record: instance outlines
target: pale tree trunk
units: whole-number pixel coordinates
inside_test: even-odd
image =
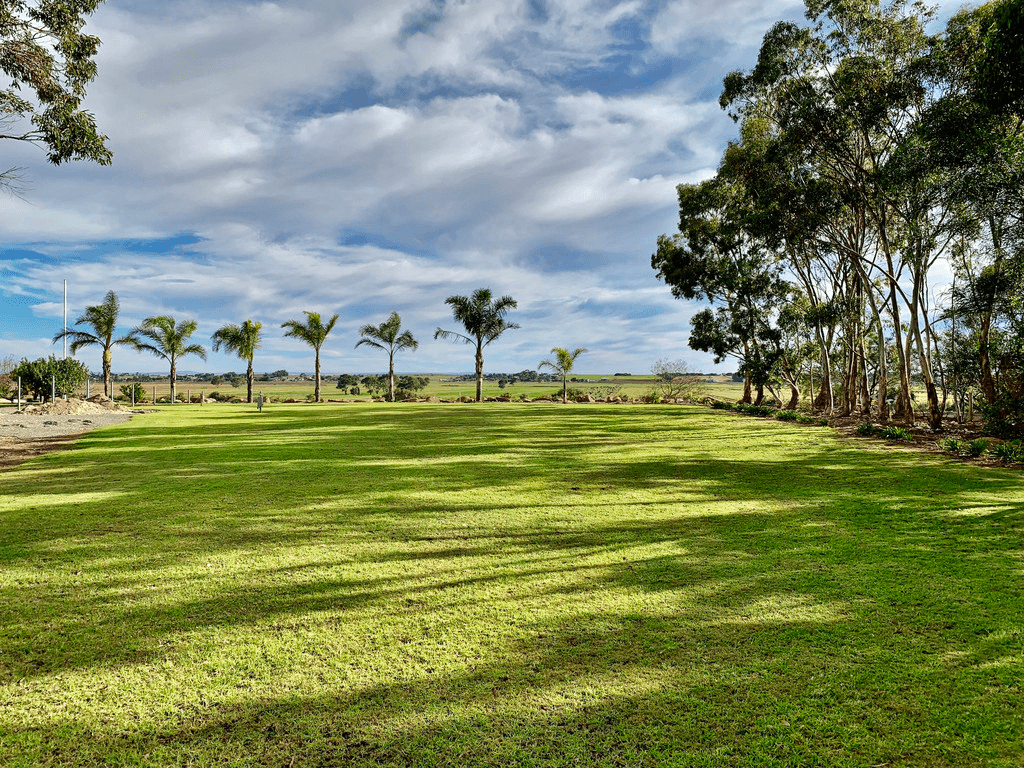
[[[172,405],[176,403],[176,360],[172,357],[170,365],[170,397]]]

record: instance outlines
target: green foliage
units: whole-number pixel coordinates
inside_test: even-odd
[[[56,397],[70,396],[86,383],[89,373],[88,368],[82,363],[72,358],[58,359],[52,355],[47,358],[40,358],[34,361],[23,359],[19,365],[12,370],[11,375],[15,382],[20,376],[23,390],[32,394],[36,399],[45,400],[50,398],[55,384]]]
[[[788,422],[798,421],[800,415],[797,412],[789,410],[778,410],[775,414],[775,419],[779,421]]]
[[[130,402],[141,402],[145,400],[147,395],[146,391],[142,384],[137,382],[120,385],[119,389],[123,397]],[[211,399],[214,399],[211,393]]]
[[[768,406],[760,405],[761,406],[744,403],[738,403],[733,406],[735,411],[745,415],[766,418],[773,416],[776,410]]]
[[[975,457],[981,456],[989,447],[989,441],[983,438],[978,438],[968,443],[966,447],[966,452],[968,456]]]
[[[82,33],[87,18],[103,0],[6,0],[0,7],[0,65],[11,85],[0,93],[0,113],[7,125],[3,138],[42,144],[48,149],[48,161],[56,165],[71,160],[91,160],[105,166],[112,162],[112,154],[105,144],[107,137],[98,132],[93,115],[82,107],[87,84],[95,78],[97,70],[95,59],[100,43],[99,38]],[[27,99],[21,94],[29,90],[35,100]]]
[[[731,402],[716,400],[711,403],[711,408],[719,410],[733,410],[734,406]]]
[[[856,430],[856,434],[860,436],[870,436],[874,434],[876,430],[876,426],[869,422],[858,425]]]
[[[1024,443],[1020,440],[1015,440],[994,446],[990,449],[990,453],[998,458],[1005,463],[1024,462]]]
[[[961,439],[949,437],[941,440],[939,444],[942,449],[953,454],[962,454],[966,449],[966,443]]]
[[[909,441],[911,438],[911,434],[906,428],[893,425],[879,428],[876,431],[878,435],[884,439],[895,442],[904,441]]]

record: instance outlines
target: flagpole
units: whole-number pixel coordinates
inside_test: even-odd
[[[67,281],[65,278],[64,283],[64,306],[63,310],[64,318],[64,334],[63,338],[64,342],[64,351],[63,355],[65,360],[67,357]]]

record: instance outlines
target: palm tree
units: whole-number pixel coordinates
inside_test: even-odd
[[[253,361],[255,352],[260,346],[261,323],[247,320],[241,325],[227,325],[217,330],[212,337],[212,350],[216,352],[223,346],[227,352],[232,352],[242,359],[247,361],[247,403],[253,403],[253,388],[254,378]]]
[[[504,317],[508,310],[517,308],[517,303],[510,295],[494,300],[489,289],[484,288],[476,290],[471,297],[459,296],[450,296],[445,301],[452,309],[454,319],[462,323],[468,335],[437,328],[434,337],[462,341],[476,345],[475,355],[476,371],[476,402],[482,402],[483,363],[483,349],[507,330],[520,328],[518,324],[507,322]]]
[[[295,337],[301,339],[314,348],[315,352],[315,402],[321,402],[321,374],[320,351],[322,345],[340,316],[336,313],[327,324],[323,324],[319,313],[304,311],[308,321],[304,324],[294,320],[287,321],[280,327],[288,329],[284,335],[288,337]]]
[[[148,351],[170,363],[170,395],[172,403],[176,402],[176,365],[179,358],[192,354],[207,360],[205,347],[197,344],[187,344],[188,339],[197,329],[197,321],[183,321],[177,324],[174,318],[169,316],[156,316],[147,318],[126,337],[126,341],[139,351]],[[143,342],[139,337],[149,339],[152,343]]]
[[[556,374],[561,376],[563,387],[563,404],[567,403],[567,394],[566,377],[571,371],[578,356],[589,351],[585,348],[578,348],[570,352],[566,349],[556,347],[551,349],[551,353],[555,356],[554,359],[548,359],[540,362],[538,369],[548,367],[555,371]]]
[[[119,311],[119,303],[115,293],[109,290],[102,304],[87,307],[84,313],[75,321],[76,325],[86,323],[92,326],[94,333],[70,329],[66,329],[53,338],[54,343],[65,337],[71,339],[70,350],[73,356],[81,347],[96,345],[102,347],[102,366],[104,385],[104,396],[112,397],[111,372],[111,350],[113,345],[131,344],[128,337],[113,339]]]
[[[377,326],[366,324],[360,330],[361,339],[356,343],[356,348],[364,344],[389,352],[388,401],[395,402],[394,356],[399,351],[403,349],[418,349],[418,343],[409,330],[400,333],[401,322],[399,314],[393,311],[387,321]]]

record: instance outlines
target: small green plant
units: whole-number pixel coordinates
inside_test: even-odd
[[[780,421],[789,422],[797,421],[800,415],[797,412],[789,410],[780,410],[775,413],[775,419]]]
[[[733,410],[733,404],[728,402],[722,401],[714,401],[710,404],[713,409],[726,410]]]
[[[904,427],[892,426],[877,429],[877,434],[884,439],[891,441],[909,441],[911,438],[910,432]]]
[[[939,447],[948,452],[956,454],[959,454],[965,451],[966,445],[963,440],[956,438],[944,438],[938,442]]]
[[[828,427],[829,423],[828,419],[821,418],[823,419],[817,419],[817,426]]]
[[[1019,440],[1015,440],[995,446],[990,449],[990,453],[998,458],[1005,463],[1024,462],[1024,444]]]
[[[797,422],[803,424],[816,424],[818,420],[811,416],[800,414],[797,418]]]
[[[876,430],[876,428],[872,423],[868,422],[859,425],[856,430],[856,434],[860,436],[870,436],[874,434]]]
[[[988,448],[989,442],[983,438],[978,438],[967,444],[966,451],[969,456],[974,457],[980,457]]]
[[[139,382],[120,385],[119,389],[121,394],[126,400],[138,403],[146,399],[146,390]]]

